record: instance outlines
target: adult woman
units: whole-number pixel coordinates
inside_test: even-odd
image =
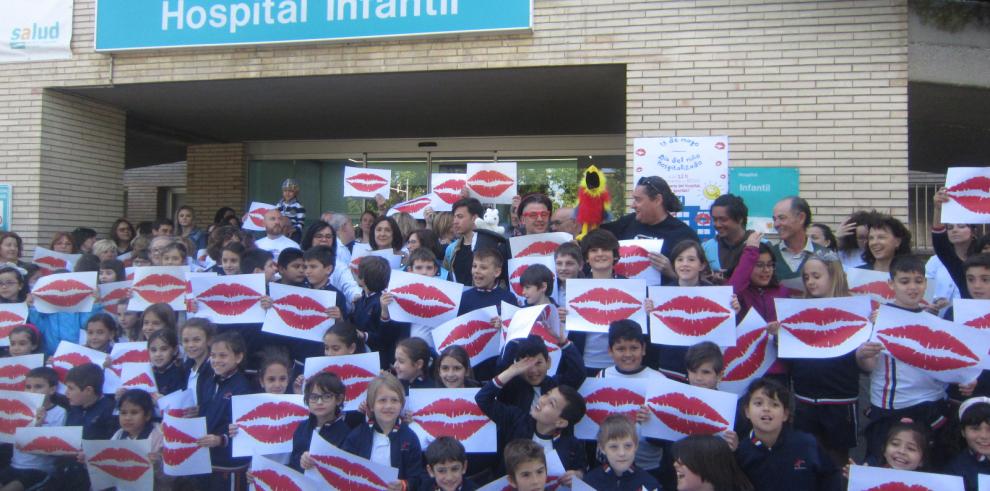
[[[337,246],[336,233],[330,224],[324,221],[319,221],[314,223],[308,228],[303,236],[300,246],[304,251],[316,246],[325,246],[329,247],[336,252]]]
[[[371,228],[372,224],[378,217],[375,213],[369,210],[365,210],[361,215],[359,227],[359,234],[356,240],[363,243],[371,243],[371,234],[372,236]]]
[[[863,254],[864,265],[859,268],[885,272],[889,271],[891,261],[897,256],[911,254],[911,233],[900,220],[888,215],[881,215],[877,220],[870,224],[867,247]]]
[[[825,249],[835,252],[837,251],[837,239],[829,226],[822,223],[813,223],[808,230],[808,236],[812,242],[820,246]]]
[[[860,266],[864,264],[862,256],[867,246],[870,223],[876,220],[880,215],[874,211],[856,211],[841,224],[836,232],[838,243],[838,252],[844,267],[849,268]]]
[[[205,231],[199,228],[195,224],[195,219],[194,210],[188,206],[181,206],[176,212],[174,220],[176,228],[176,235],[189,240],[195,246],[195,250],[206,248],[207,239]]]
[[[330,224],[324,221],[317,221],[308,228],[303,236],[301,246],[304,251],[316,246],[326,246],[332,249],[335,259],[335,266],[330,278],[330,283],[346,296],[349,302],[361,297],[362,289],[355,281],[349,264],[350,256],[343,253],[348,251],[343,247],[338,247],[338,243],[336,233]]]
[[[73,254],[77,252],[70,233],[66,232],[56,232],[53,237],[49,245],[49,249],[53,251],[68,254]]]
[[[402,255],[402,249],[404,244],[404,240],[398,224],[392,218],[383,216],[378,218],[370,225],[370,238],[369,242],[372,250],[392,249],[395,255]]]
[[[135,230],[132,224],[124,218],[118,218],[113,224],[110,230],[109,237],[116,245],[119,252],[123,254],[131,251],[131,242],[135,236]]]
[[[441,245],[445,247],[453,241],[454,237],[452,228],[453,220],[453,214],[450,212],[437,212],[434,216],[431,222],[431,229],[436,235]]]
[[[23,241],[19,235],[13,232],[5,232],[0,235],[0,263],[8,263],[22,267],[26,264],[19,259],[23,253]]]
[[[423,228],[416,230],[409,234],[406,244],[407,250],[410,254],[418,248],[424,248],[430,250],[437,259],[438,276],[443,279],[449,279],[449,272],[442,267],[442,260],[445,249],[440,243],[436,235],[432,230]],[[407,263],[406,267],[412,266]]]

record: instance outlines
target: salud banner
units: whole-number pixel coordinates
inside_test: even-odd
[[[728,192],[728,136],[672,137],[634,139],[634,183],[643,177],[660,176],[669,184],[674,194],[683,200],[684,210],[676,214],[677,218],[683,220],[697,232],[701,241],[714,236],[710,211],[712,202],[719,196]]]
[[[42,60],[69,59],[72,55],[70,44],[72,34],[73,0],[5,0],[0,6],[0,63],[25,62]]]

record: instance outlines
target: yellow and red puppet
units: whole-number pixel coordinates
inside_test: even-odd
[[[591,165],[583,172],[578,192],[578,202],[576,214],[576,220],[580,227],[580,232],[575,240],[580,240],[589,232],[597,228],[605,220],[610,208],[610,195],[607,189],[605,174],[595,166]]]

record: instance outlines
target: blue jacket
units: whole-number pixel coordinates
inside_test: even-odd
[[[593,488],[598,491],[639,491],[644,488],[649,491],[662,490],[662,488],[655,478],[647,472],[634,466],[629,469],[620,475],[617,475],[611,467],[606,464],[595,468],[589,471],[583,478],[584,482]]]
[[[88,320],[93,314],[104,311],[101,304],[95,303],[90,312],[71,313],[63,312],[48,314],[39,313],[34,307],[29,308],[28,322],[35,325],[39,330],[43,339],[43,348],[46,358],[54,355],[59,343],[63,340],[78,344],[80,339],[80,332],[85,329]]]
[[[569,342],[563,348],[559,367],[555,377],[546,376],[538,388],[541,395],[560,385],[567,385],[576,389],[582,385],[586,377],[582,354],[573,343]],[[499,397],[500,401],[510,404],[527,412],[532,405],[535,394],[532,387],[520,376],[506,383]],[[517,343],[511,341],[505,348],[501,357],[499,358],[495,373],[501,373],[514,362]]]
[[[118,429],[119,419],[113,413],[116,404],[113,395],[105,395],[88,407],[78,406],[70,406],[67,412],[65,426],[81,426],[83,430],[83,438],[87,440],[109,440]]]
[[[963,450],[953,459],[949,462],[943,470],[943,473],[963,477],[966,491],[978,491],[978,474],[990,474],[990,460],[985,457],[979,457],[967,448]]]
[[[496,425],[498,437],[498,448],[503,448],[509,442],[516,439],[533,439],[535,435],[542,439],[553,438],[553,447],[557,452],[566,470],[585,470],[587,466],[585,445],[571,434],[569,429],[565,429],[563,433],[554,436],[538,435],[536,431],[536,421],[530,414],[529,404],[524,409],[512,404],[508,404],[498,400],[503,391],[495,379],[484,385],[482,389],[476,394],[476,401],[479,407]],[[499,472],[504,473],[503,463],[499,461]]]
[[[298,425],[293,436],[293,447],[289,461],[289,466],[298,471],[302,472],[303,470],[300,465],[301,455],[309,450],[311,443],[313,431],[316,429],[316,416],[310,415],[308,420]],[[346,423],[344,417],[340,416],[335,421],[322,425],[319,429],[320,436],[336,447],[340,448],[351,429]]]
[[[842,488],[840,471],[812,435],[799,431],[790,429],[785,426],[773,448],[768,448],[756,439],[751,432],[749,436],[742,436],[735,456],[741,468],[756,489],[762,491],[838,491]]]
[[[391,465],[399,470],[399,479],[406,481],[407,489],[417,489],[427,475],[424,468],[422,452],[417,435],[403,423],[397,421],[396,425],[388,435],[390,441]],[[341,449],[367,459],[371,457],[374,433],[380,429],[373,422],[359,426],[352,430],[345,439]]]
[[[387,323],[381,320],[381,292],[375,292],[370,294],[362,293],[361,297],[355,302],[352,310],[347,318],[360,330],[367,334],[366,344],[369,351],[383,353],[391,353],[394,357],[394,351],[398,336],[394,330],[388,328]],[[388,367],[384,358],[382,362],[383,370]]]
[[[505,288],[495,288],[491,290],[483,290],[473,287],[463,291],[461,296],[461,300],[458,313],[459,316],[485,307],[494,306],[500,311],[501,302],[505,302],[514,306],[518,304],[515,296]]]
[[[188,384],[189,369],[177,358],[161,370],[153,367],[153,372],[158,391],[162,395],[167,395],[179,390],[183,390]]]
[[[232,422],[232,411],[231,400],[232,396],[252,393],[250,382],[241,371],[237,369],[235,373],[225,378],[216,375],[210,380],[203,381],[199,386],[201,390],[198,394],[199,411],[198,416],[206,418],[207,434],[222,436],[223,444],[210,449],[212,464],[219,467],[236,466],[249,462],[250,457],[234,459],[231,454],[232,450],[228,436],[229,426]]]

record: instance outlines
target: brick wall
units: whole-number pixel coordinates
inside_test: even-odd
[[[244,144],[220,144],[216,145],[198,145],[187,147],[187,203],[197,211],[197,220],[201,226],[208,225],[217,209],[224,206],[232,207],[239,213],[243,213],[246,199],[247,171],[247,157]]]
[[[125,170],[123,178],[124,186],[127,191],[127,199],[126,214],[128,219],[135,224],[142,221],[152,221],[159,217],[158,202],[158,191],[159,187],[172,188],[184,188],[186,184],[186,162],[177,162],[173,163],[149,166]],[[212,217],[197,217],[197,222],[209,221]]]
[[[728,134],[733,166],[796,166],[802,169],[802,193],[811,200],[818,219],[834,224],[853,208],[874,207],[907,218],[907,0],[808,1],[762,0],[690,0],[645,2],[641,0],[536,0],[532,34],[458,36],[384,41],[187,49],[95,54],[92,49],[95,0],[76,0],[72,61],[5,65],[0,74],[0,164],[0,169],[29,188],[38,178],[41,91],[43,87],[219,79],[613,63],[627,65],[627,156],[631,153],[633,138],[643,136]],[[203,167],[190,162],[189,198],[197,209],[210,210],[222,196],[239,205],[243,195],[243,170],[231,169],[221,162],[243,161],[243,156],[210,157],[203,153]],[[34,193],[15,194],[15,208],[32,217]],[[209,178],[216,171],[225,178],[214,181]],[[223,182],[235,183],[225,190]]]

